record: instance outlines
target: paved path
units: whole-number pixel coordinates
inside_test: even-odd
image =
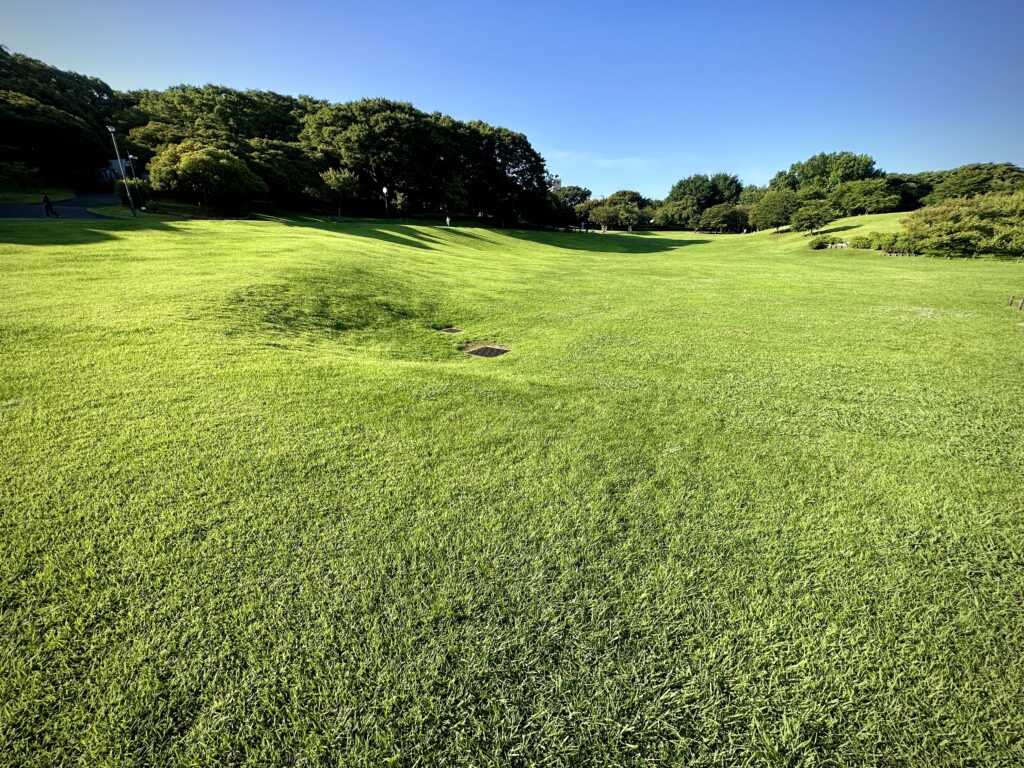
[[[54,202],[54,208],[61,218],[72,219],[101,219],[105,217],[89,212],[87,208],[120,204],[113,194],[99,193],[86,193],[64,201]],[[45,218],[40,195],[40,202],[28,204],[18,203],[0,203],[0,218]]]

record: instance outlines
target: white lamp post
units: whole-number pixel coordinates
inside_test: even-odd
[[[386,219],[390,218],[389,217],[388,200],[387,196],[388,190],[387,186],[383,186],[382,190],[384,198],[386,215]]]
[[[107,128],[110,133],[115,150],[116,155],[125,187],[126,194],[133,217],[137,216],[131,194],[130,187],[127,183],[123,161],[121,158],[116,140],[115,132],[116,128],[112,125],[108,125]]]

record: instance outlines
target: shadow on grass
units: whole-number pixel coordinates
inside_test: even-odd
[[[659,253],[676,249],[680,247],[707,243],[712,241],[693,237],[666,237],[647,232],[592,234],[569,232],[548,232],[524,230],[500,230],[505,235],[541,244],[571,250],[609,253],[638,254]]]
[[[487,240],[472,230],[483,230],[542,245],[580,251],[643,254],[664,252],[688,245],[708,243],[710,240],[693,237],[663,237],[650,232],[594,234],[532,230],[487,228],[479,226],[460,225],[453,227],[437,227],[447,235],[483,241]],[[346,235],[366,237],[396,245],[432,250],[446,247],[444,241],[430,234],[429,228],[421,224],[412,226],[397,222],[392,223],[361,221],[338,223],[310,218],[283,218],[274,220],[290,226],[319,229]]]
[[[0,244],[11,244],[29,246],[42,246],[92,244],[112,241],[132,232],[143,231],[172,231],[173,227],[160,220],[139,219],[77,219],[59,220],[37,219],[10,219],[0,220]]]
[[[819,230],[816,234],[828,234],[841,232],[860,228],[858,225],[844,225],[842,226],[837,226]]]

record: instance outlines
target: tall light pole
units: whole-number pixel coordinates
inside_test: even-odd
[[[131,194],[130,187],[127,183],[123,161],[121,158],[116,140],[115,132],[116,128],[112,125],[108,125],[107,128],[110,133],[115,150],[115,153],[119,164],[123,182],[124,182],[126,194],[131,212],[134,218],[136,216],[136,212]]]
[[[133,176],[133,181],[137,181],[137,177],[136,172],[134,166],[134,161],[138,159],[138,157],[131,154],[129,154],[128,157],[129,162],[129,166],[132,172]]]
[[[386,215],[386,219],[389,219],[389,213],[387,193],[388,193],[388,189],[385,185],[382,189],[384,198]]]

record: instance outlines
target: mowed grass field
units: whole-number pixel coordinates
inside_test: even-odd
[[[1010,294],[1024,295],[1024,264],[892,257],[865,251],[809,251],[801,235],[552,234],[364,222],[338,225],[307,219],[203,223],[143,218],[136,221],[0,221],[0,763],[21,766],[591,766],[1020,766],[1024,760],[1024,314],[1006,306]],[[836,223],[844,233],[898,227],[892,214]],[[480,340],[511,348],[494,360],[468,356],[461,347]]]

